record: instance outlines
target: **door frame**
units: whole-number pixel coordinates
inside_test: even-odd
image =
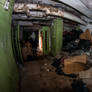
[[[50,27],[47,26],[42,27],[42,29],[39,31],[42,32],[43,35],[43,53],[44,55],[48,55],[50,51],[50,41],[49,40],[50,40]],[[46,39],[47,39],[47,43],[46,43]],[[47,35],[46,35],[46,32],[47,32]],[[48,46],[46,47],[46,45]],[[47,48],[47,50],[45,48]],[[47,36],[47,37],[46,36]]]
[[[14,25],[12,31],[12,42],[14,55],[15,59],[18,64],[23,64],[23,59],[21,50],[20,37],[20,25],[18,24],[16,25]]]

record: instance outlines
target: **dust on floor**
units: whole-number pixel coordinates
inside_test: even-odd
[[[52,63],[52,61],[51,57],[49,57],[44,59],[38,60],[37,60],[30,62],[26,62],[24,65],[24,66],[21,71],[21,92],[72,92],[71,83],[72,83],[72,79],[67,77],[57,75],[53,67],[53,71],[51,71],[47,69],[46,72],[43,68],[43,64],[45,67],[49,62],[49,64],[48,68],[49,67],[51,67],[50,64],[51,65],[50,63]]]

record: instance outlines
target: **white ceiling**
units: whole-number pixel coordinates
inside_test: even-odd
[[[87,16],[92,19],[92,0],[59,0],[59,1],[68,5],[74,8]]]
[[[87,8],[89,8],[92,12],[92,0],[80,0],[81,2],[85,4]]]

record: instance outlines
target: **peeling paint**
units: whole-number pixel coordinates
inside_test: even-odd
[[[17,3],[19,4],[16,3],[14,7],[14,12],[18,12],[19,13],[24,12],[29,16],[31,16],[30,11],[32,10],[36,11],[34,10],[45,12],[46,15],[57,16],[55,17],[60,17],[64,18],[69,19],[78,23],[85,25],[86,24],[85,21],[84,21],[80,18],[72,14],[59,9],[51,6],[46,5],[34,4],[29,4]]]
[[[36,10],[43,11],[48,15],[60,16],[63,17],[64,15],[63,11],[60,10],[51,6],[44,5],[34,4],[15,4],[14,9],[15,12],[24,12],[29,13],[31,9],[32,10]]]

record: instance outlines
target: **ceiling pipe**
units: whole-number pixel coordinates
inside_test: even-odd
[[[28,16],[31,16],[30,11],[33,10],[35,11],[36,10],[40,11],[45,12],[46,15],[48,15],[60,17],[68,19],[76,22],[84,25],[86,24],[83,20],[76,16],[72,14],[58,9],[59,8],[53,8],[55,7],[45,5],[35,4],[23,4],[19,3],[21,4],[15,4],[14,8],[14,12],[21,13],[22,12],[26,12]]]

